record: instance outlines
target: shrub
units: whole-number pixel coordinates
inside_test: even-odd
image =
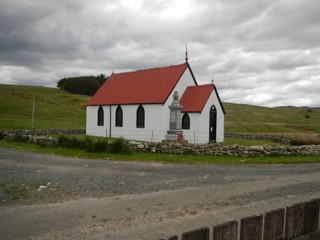
[[[96,142],[93,138],[86,136],[85,139],[81,139],[74,136],[70,137],[63,135],[59,135],[58,138],[57,145],[58,147],[67,148],[79,149],[83,149],[89,152],[102,152],[107,150],[107,144],[105,140],[96,140]]]
[[[83,141],[75,137],[71,137],[70,139],[69,137],[69,148],[80,149],[81,149],[83,145],[82,143]]]
[[[47,143],[46,141],[37,141],[36,144],[41,148],[46,148],[48,144]]]
[[[121,138],[119,138],[110,144],[110,152],[113,153],[128,154],[128,155],[133,153],[133,151],[132,147],[128,142]]]
[[[106,141],[102,140],[99,140],[95,141],[91,138],[87,138],[84,140],[85,144],[85,150],[89,152],[102,152],[107,150],[107,145]]]
[[[16,132],[15,131],[13,141],[20,142],[27,142],[29,141],[29,137],[25,135],[20,134],[22,133]]]
[[[304,115],[306,119],[309,119],[310,117],[311,116],[307,113]]]
[[[58,136],[57,145],[58,147],[67,148],[68,142],[68,137],[64,135],[60,135]]]
[[[73,137],[69,137],[65,135],[59,135],[58,138],[57,145],[58,147],[67,148],[82,149],[86,148],[85,140],[77,139],[79,138],[72,136]]]
[[[95,142],[94,141],[93,148],[94,152],[102,152],[106,151],[107,147],[107,143],[104,141],[100,140]]]
[[[1,140],[5,139],[5,135],[1,130],[0,132],[0,140]]]

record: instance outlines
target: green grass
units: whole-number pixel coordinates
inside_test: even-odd
[[[0,129],[31,129],[32,104],[34,98],[35,102],[35,121],[34,125],[36,129],[57,128],[85,128],[85,105],[91,97],[80,95],[70,94],[62,90],[55,88],[14,85],[6,85],[0,84]],[[281,107],[271,108],[240,104],[227,103],[223,103],[226,112],[225,119],[225,132],[244,133],[272,133],[276,134],[283,133],[320,133],[320,108],[294,107]],[[305,118],[307,113],[310,118]]]
[[[288,144],[279,143],[265,140],[248,139],[234,138],[226,137],[224,142],[223,145],[234,145],[236,144],[246,146],[251,146],[268,145],[281,145],[283,146]]]
[[[85,128],[85,105],[90,98],[87,96],[71,94],[59,89],[44,87],[27,86],[5,85],[0,84],[0,129],[32,129],[32,113],[33,99],[35,102],[35,116],[34,127],[37,129],[60,128]]]
[[[175,163],[192,163],[225,164],[237,165],[242,164],[272,164],[307,163],[320,162],[319,156],[285,156],[263,157],[241,157],[219,156],[191,155],[164,154],[152,153],[141,153],[135,152],[131,155],[127,155],[104,153],[93,153],[82,150],[48,147],[44,148],[34,144],[0,141],[0,146],[15,148],[21,150],[32,151],[47,154],[51,154],[75,158],[84,158],[91,159],[112,160],[133,161],[146,162],[152,162]]]
[[[225,119],[225,132],[246,133],[293,133],[300,132],[305,133],[316,132],[320,132],[320,108],[296,107],[278,107],[272,108],[230,103],[223,103],[226,112]],[[304,114],[309,114],[310,118],[306,118]]]
[[[0,186],[0,190],[1,190],[7,195],[6,198],[2,199],[0,198],[1,202],[8,199],[13,200],[24,200],[32,198],[37,194],[37,191],[41,185],[47,185],[47,183],[42,181],[38,181],[36,182],[23,182],[17,183],[19,182],[1,183]]]

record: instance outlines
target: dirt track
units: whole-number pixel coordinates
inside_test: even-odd
[[[196,228],[213,225],[286,206],[295,203],[320,197],[320,164],[271,165],[259,166],[232,166],[197,164],[169,164],[90,160],[84,160],[31,153],[0,148],[0,184],[15,184],[20,185],[27,182],[38,182],[51,183],[43,189],[31,192],[27,200],[20,201],[12,200],[4,193],[0,193],[2,200],[0,207],[0,239],[154,239],[191,230]]]

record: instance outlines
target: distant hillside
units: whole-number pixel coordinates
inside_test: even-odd
[[[0,129],[31,129],[32,103],[35,98],[35,128],[85,128],[85,106],[90,97],[82,95],[71,94],[59,89],[55,88],[28,86],[4,85],[0,85]],[[272,108],[230,103],[223,103],[226,112],[225,119],[225,132],[253,133],[264,133],[275,132],[279,133],[302,132],[320,132],[320,108],[296,107],[280,107]]]
[[[33,98],[35,101],[35,119],[34,124],[35,128],[85,128],[85,105],[90,97],[82,95],[71,94],[59,89],[53,88],[29,86],[5,85],[0,84],[0,129],[31,129],[32,125],[32,112]]]
[[[272,108],[248,105],[228,103],[223,103],[226,112],[225,119],[225,131],[228,132],[257,133],[276,132],[280,133],[291,132],[320,132],[320,108],[296,107],[278,107]]]

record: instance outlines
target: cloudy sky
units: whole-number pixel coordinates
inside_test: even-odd
[[[153,0],[0,0],[0,84],[17,84],[55,87],[58,80],[64,77],[105,74],[110,75],[112,71],[118,72],[164,66],[183,63],[185,56],[185,46],[188,42],[189,63],[199,84],[209,83],[213,77],[222,101],[267,106],[320,106],[320,0]]]

